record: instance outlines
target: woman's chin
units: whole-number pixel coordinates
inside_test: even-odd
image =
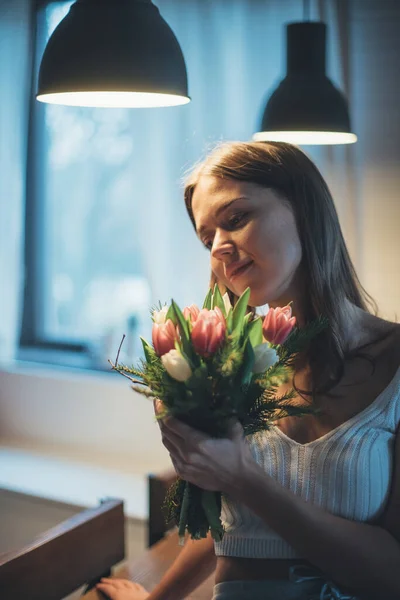
[[[268,296],[265,292],[265,290],[258,290],[253,288],[250,284],[245,284],[248,282],[240,282],[240,285],[239,282],[235,285],[231,285],[227,286],[232,292],[234,294],[239,297],[245,292],[248,287],[250,287],[250,295],[248,305],[253,308],[257,307],[262,306],[268,302]]]
[[[270,290],[266,289],[259,289],[258,290],[256,286],[252,286],[250,282],[243,281],[233,286],[232,284],[228,287],[236,296],[240,297],[245,291],[250,286],[250,295],[249,299],[248,304],[251,308],[261,307],[271,302],[274,297],[274,295]]]
[[[251,290],[250,293],[249,301],[248,303],[252,308],[261,307],[269,303],[269,298],[266,294]]]
[[[254,309],[265,307],[269,307],[269,302],[255,301],[253,302],[249,302],[249,306]]]

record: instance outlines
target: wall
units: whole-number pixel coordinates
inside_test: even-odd
[[[395,320],[400,319],[400,202],[399,198],[400,180],[399,168],[400,156],[399,80],[400,66],[400,39],[398,34],[400,22],[400,6],[397,0],[354,0],[350,2],[351,12],[351,77],[352,105],[358,107],[353,119],[359,135],[357,151],[358,218],[359,243],[361,248],[360,259],[360,270],[365,287],[375,298],[383,315]]]
[[[140,473],[162,470],[170,466],[169,455],[162,445],[158,426],[154,417],[152,401],[132,391],[128,381],[117,375],[74,371],[75,370],[21,366],[0,368],[0,442],[41,449],[52,454],[74,458],[97,464]]]

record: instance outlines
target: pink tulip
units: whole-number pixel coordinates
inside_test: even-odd
[[[282,308],[281,307],[271,308],[269,310],[263,321],[263,335],[266,340],[272,344],[277,345],[283,344],[292,330],[296,322],[296,317],[292,317],[292,310],[289,305]]]
[[[183,308],[183,314],[186,320],[187,319],[191,318],[190,319],[193,325],[199,316],[200,310],[197,305],[193,304],[188,307]]]
[[[165,323],[153,323],[152,332],[152,340],[155,352],[158,356],[162,356],[167,353],[171,350],[175,348],[175,342],[178,338],[177,330],[172,320],[168,319]]]
[[[204,309],[200,310],[197,318],[193,325],[191,336],[194,349],[200,355],[204,357],[208,357],[214,353],[221,345],[225,339],[226,325],[225,319],[220,309],[217,307],[212,310]]]

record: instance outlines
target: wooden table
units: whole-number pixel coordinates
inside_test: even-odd
[[[147,590],[151,591],[156,586],[182,549],[178,542],[178,536],[176,530],[152,546],[149,550],[145,551],[141,557],[133,560],[125,566],[115,571],[113,576],[132,580],[144,586]],[[186,598],[192,600],[211,600],[213,594],[214,576],[212,575],[191,594]],[[104,600],[104,596],[99,593],[94,589],[81,597],[85,600]]]

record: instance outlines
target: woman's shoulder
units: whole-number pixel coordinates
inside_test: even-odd
[[[372,403],[379,397],[384,401],[384,398],[392,398],[393,385],[399,386],[399,394],[395,394],[395,403],[400,402],[400,324],[383,319],[370,314],[364,313],[361,319],[357,320],[356,331],[360,328],[360,334],[357,339],[358,343],[353,346],[346,360],[344,374],[337,391],[343,401],[342,405],[344,417],[349,418],[347,411],[352,415],[359,413]]]
[[[368,319],[366,343],[358,350],[364,351],[374,359],[378,363],[383,364],[388,372],[394,375],[400,366],[400,323],[390,321],[374,315],[370,315]]]
[[[400,359],[400,323],[394,322],[365,312],[362,324],[363,332],[363,340],[359,348],[376,347],[379,351],[390,350],[398,350]]]
[[[362,311],[356,324],[355,329],[358,334],[354,344],[348,355],[350,359],[350,364],[353,365],[352,357],[366,357],[374,367],[372,371],[373,378],[391,379],[400,367],[400,324]],[[357,371],[357,364],[353,366]],[[366,364],[363,368],[367,368]]]

